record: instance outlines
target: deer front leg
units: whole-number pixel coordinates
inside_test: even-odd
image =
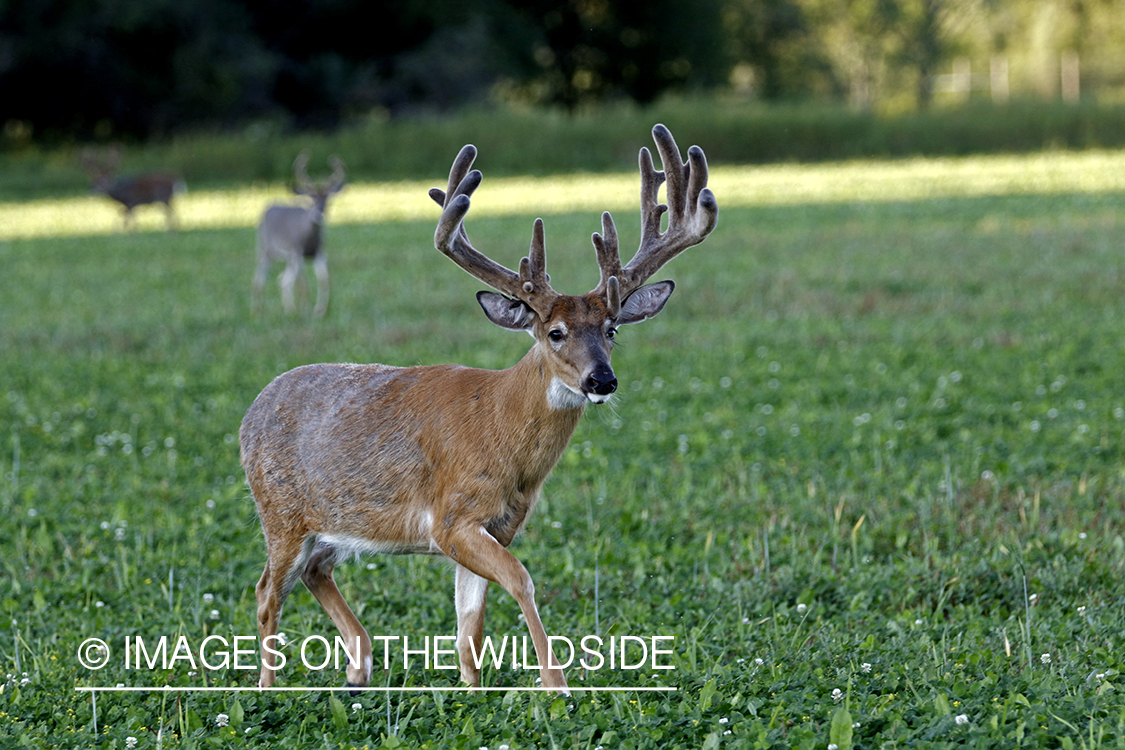
[[[455,573],[455,602],[458,622],[457,645],[462,681],[474,687],[479,687],[480,670],[478,665],[482,659],[483,629],[488,580],[472,572],[461,565],[457,565]]]
[[[516,599],[524,616],[535,647],[536,656],[540,666],[542,685],[567,694],[567,685],[564,674],[552,652],[534,600],[534,584],[525,567],[482,526],[453,527],[435,540],[444,553],[459,565],[480,576],[497,583]]]

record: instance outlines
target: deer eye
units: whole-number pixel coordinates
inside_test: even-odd
[[[559,329],[553,329],[546,335],[551,342],[556,343],[563,341],[565,335],[563,331]]]
[[[606,331],[606,336],[608,339],[613,340],[617,332],[617,328],[610,326]]]

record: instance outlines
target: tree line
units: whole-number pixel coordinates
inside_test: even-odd
[[[5,140],[143,138],[196,129],[238,126],[257,120],[279,121],[294,128],[330,128],[371,115],[393,117],[500,101],[577,110],[608,100],[632,100],[644,106],[669,91],[727,91],[764,100],[830,99],[873,110],[925,109],[933,103],[954,60],[961,61],[961,89],[969,96],[987,70],[995,87],[998,60],[1003,62],[1005,95],[1059,96],[1069,74],[1084,96],[1120,96],[1125,84],[1125,0],[524,0],[8,0],[0,5],[0,105]]]

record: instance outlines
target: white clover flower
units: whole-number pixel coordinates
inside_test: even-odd
[[[211,605],[214,600],[214,595],[211,593],[204,593],[202,597],[203,603],[206,605]]]
[[[872,671],[872,667],[871,663],[863,662],[860,667],[863,673],[869,673]]]
[[[105,607],[104,602],[99,600],[95,602],[95,606],[96,608],[100,608]]]
[[[1051,664],[1051,656],[1049,653],[1045,653],[1040,656],[1041,663],[1046,664]]]
[[[730,729],[726,730],[723,733],[724,736],[733,734],[732,733],[732,730],[728,730]]]
[[[1086,607],[1083,605],[1077,608],[1077,613],[1081,615],[1085,613]]]
[[[827,747],[827,750],[838,750],[838,745],[834,743],[830,743]]]
[[[19,684],[21,687],[30,684],[31,680],[27,677],[24,677],[20,680]]]
[[[357,713],[363,709],[362,703],[356,702],[351,705],[352,713]]]
[[[220,616],[219,610],[215,609],[212,609],[209,616],[211,620],[218,620]]]
[[[838,687],[832,691],[831,696],[832,700],[838,702],[844,698],[844,694]]]
[[[228,726],[229,722],[229,715],[223,713],[219,713],[216,718],[216,725],[219,727],[224,727]]]
[[[727,717],[723,717],[719,719],[719,723],[721,724],[725,724],[729,723],[729,718]]]
[[[961,725],[968,724],[969,720],[968,716],[964,714],[960,714],[955,717],[956,724]]]
[[[128,736],[125,740],[125,747],[130,750],[136,747],[137,743],[137,738],[132,736]]]
[[[761,666],[764,665],[764,660],[759,657],[754,659],[754,661],[757,666]]]
[[[920,618],[919,618],[914,621],[914,625],[916,626],[920,626],[924,624],[922,619]]]
[[[797,606],[796,610],[799,615],[804,615],[807,611],[808,608],[806,604],[800,602]]]
[[[506,743],[502,743],[504,744],[499,745],[497,749],[498,750],[510,750],[510,746]]]
[[[1033,593],[1029,595],[1029,600],[1031,604],[1034,604],[1038,598],[1038,594],[1037,593]]]

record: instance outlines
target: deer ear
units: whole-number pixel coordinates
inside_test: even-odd
[[[512,330],[528,331],[532,328],[535,318],[535,313],[523,302],[509,298],[501,294],[489,291],[479,291],[476,296],[479,303],[490,321],[501,327]]]
[[[624,300],[621,306],[621,312],[616,321],[618,325],[638,323],[654,316],[659,313],[674,290],[674,282],[667,280],[643,286],[637,289]]]

